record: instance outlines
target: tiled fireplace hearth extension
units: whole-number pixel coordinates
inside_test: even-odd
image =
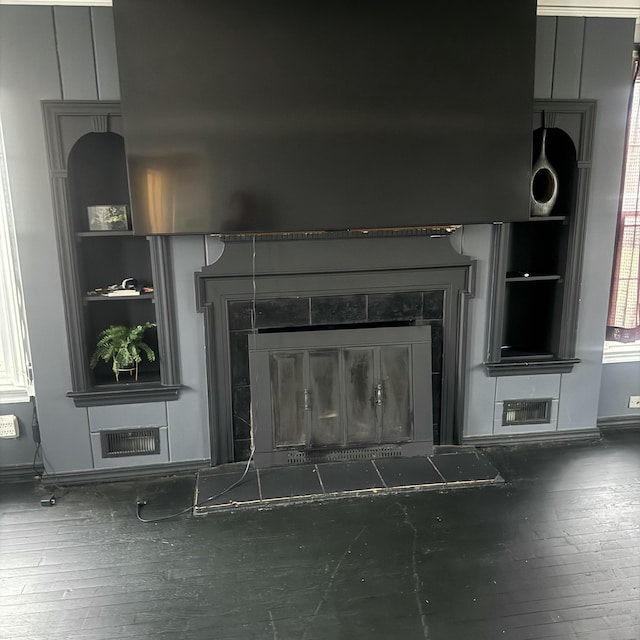
[[[213,465],[248,459],[251,443],[251,409],[252,393],[249,368],[249,336],[253,333],[339,330],[386,327],[385,336],[401,327],[430,325],[431,340],[430,388],[422,390],[430,396],[433,416],[433,443],[454,444],[460,440],[462,410],[465,310],[473,275],[472,260],[453,251],[449,237],[427,237],[411,237],[275,241],[267,240],[227,243],[220,259],[196,274],[198,306],[205,314],[212,461]]]

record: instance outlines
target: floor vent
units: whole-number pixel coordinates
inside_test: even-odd
[[[152,427],[141,429],[106,430],[100,432],[102,455],[103,458],[109,458],[126,456],[160,454],[160,448],[159,427]]]
[[[318,451],[293,451],[288,454],[288,464],[303,464],[308,463],[331,462],[369,460],[380,458],[400,457],[402,453],[399,447],[391,445],[392,446],[381,446],[362,448],[347,449]]]
[[[538,399],[534,400],[504,400],[503,407],[502,426],[507,426],[546,423],[551,423],[551,409],[552,399]]]

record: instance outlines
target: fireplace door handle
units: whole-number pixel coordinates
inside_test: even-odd
[[[309,411],[311,408],[311,394],[309,389],[305,388],[303,393],[304,403],[304,411]]]
[[[383,403],[383,385],[380,383],[376,385],[375,390],[375,404],[380,407]]]

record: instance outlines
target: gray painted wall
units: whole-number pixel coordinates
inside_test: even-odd
[[[508,382],[497,378],[488,378],[482,366],[486,347],[486,325],[489,289],[486,275],[491,248],[489,227],[469,227],[464,230],[463,251],[478,259],[479,275],[476,299],[470,303],[471,327],[469,350],[469,372],[465,421],[467,437],[494,435],[509,433],[594,428],[596,424],[602,372],[602,355],[616,222],[628,96],[630,88],[630,64],[634,30],[633,20],[594,18],[560,18],[544,17],[538,19],[536,56],[535,97],[539,99],[594,99],[598,101],[597,110],[593,168],[591,173],[577,341],[577,357],[583,361],[570,373],[555,376],[558,403],[556,419],[549,425],[530,426],[523,429],[505,431],[493,423],[501,411],[500,401],[506,385],[515,397],[542,397],[547,390],[545,376],[522,376]]]
[[[3,120],[20,260],[22,271],[42,442],[47,471],[59,473],[88,470],[102,466],[89,433],[99,427],[135,426],[160,422],[169,427],[163,459],[172,462],[209,458],[206,405],[202,319],[195,311],[193,272],[204,264],[204,243],[202,237],[175,239],[172,245],[175,273],[181,366],[186,388],[180,399],[168,408],[164,402],[150,405],[78,409],[65,394],[71,387],[60,276],[40,102],[45,99],[120,99],[111,8],[101,7],[34,7],[1,5],[0,10],[0,114]],[[27,435],[9,444],[0,443],[0,466],[31,462],[34,453],[29,429]],[[11,413],[19,413],[30,427],[31,404],[11,407]],[[154,463],[150,457],[129,458],[128,465]],[[3,414],[7,405],[0,405]]]
[[[36,446],[33,439],[32,429],[33,415],[33,406],[32,402],[25,402],[21,403],[6,403],[0,404],[0,415],[14,415],[17,417],[19,426],[19,437],[16,439],[10,439],[0,438],[0,468],[9,468],[32,464]]]
[[[102,408],[98,411],[76,408],[66,396],[70,383],[64,316],[40,105],[42,99],[119,99],[111,9],[95,7],[37,7],[0,5],[0,113],[3,118],[22,269],[42,439],[49,471],[64,472],[94,469],[90,433],[99,425],[113,426],[149,423],[161,415],[167,424],[168,461],[202,460],[209,457],[205,362],[202,315],[195,313],[193,273],[204,264],[213,262],[223,248],[214,240],[191,236],[171,239],[181,374],[185,389],[179,401],[135,409],[128,407]],[[558,429],[594,427],[602,372],[601,355],[623,141],[629,52],[633,37],[633,20],[541,18],[539,22],[536,76],[536,98],[592,98],[599,99],[595,159],[592,178],[578,342],[579,357],[586,363],[561,379],[540,381],[559,391]],[[480,225],[461,230],[451,242],[478,261],[477,295],[470,305],[469,373],[465,419],[467,436],[493,434],[494,408],[504,390],[484,373],[488,295],[488,268],[491,251],[491,225]],[[24,438],[0,447],[0,466],[30,462],[33,450],[29,428]],[[30,426],[30,404],[11,408]],[[536,381],[521,379],[520,384],[529,394]]]
[[[640,395],[640,361],[623,363],[612,363],[603,365],[598,414],[598,418],[625,417],[636,416],[640,422],[640,409],[628,409],[629,395]]]

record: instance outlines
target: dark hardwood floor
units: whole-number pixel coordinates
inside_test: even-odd
[[[136,497],[146,498],[145,518],[160,515],[190,504],[194,476],[74,487],[52,507],[40,507],[41,487],[26,483],[3,485],[0,500],[0,638],[20,640],[101,639],[290,639],[523,640],[548,638],[586,640],[638,640],[640,636],[640,433],[627,432],[589,443],[490,449],[489,456],[508,482],[505,486],[365,498],[182,518],[153,524],[139,523],[135,514]]]

